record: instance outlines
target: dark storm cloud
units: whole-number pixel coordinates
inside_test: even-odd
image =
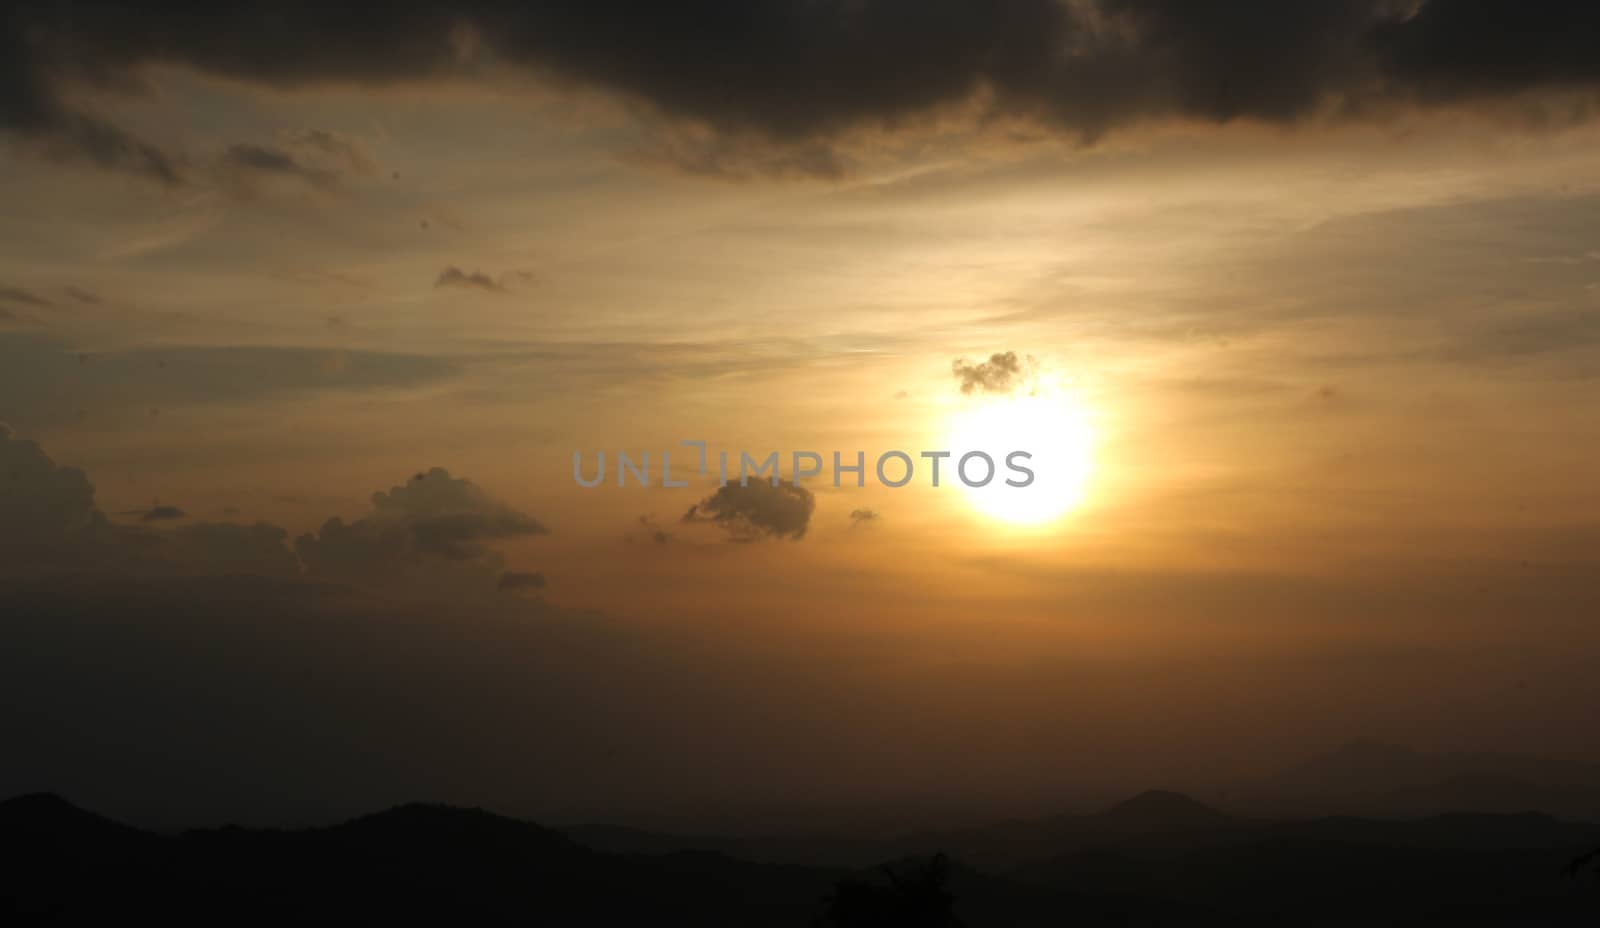
[[[440,272],[435,281],[434,287],[451,287],[474,288],[497,293],[503,291],[503,286],[487,274],[476,270],[469,272],[455,266],[448,266]]]
[[[1594,51],[1600,40],[1600,6],[1581,0],[1567,2],[1521,3],[1510,0],[1437,0],[1425,4],[1410,20],[1382,22],[1373,30],[1372,43],[1384,74],[1425,100],[1437,101],[1469,99],[1486,95],[1514,93],[1531,87],[1580,86],[1590,89],[1600,80],[1600,58]]]
[[[682,518],[683,523],[708,522],[725,529],[732,540],[744,542],[770,537],[798,540],[804,537],[814,508],[815,500],[811,491],[792,484],[773,485],[765,481],[751,481],[748,485],[728,484],[691,507]]]
[[[959,383],[962,394],[970,394],[975,391],[1002,393],[1011,391],[1025,379],[1025,361],[1014,352],[993,353],[988,360],[974,363],[962,358],[952,362],[952,372]],[[1032,359],[1028,357],[1027,362],[1031,363]]]
[[[24,2],[4,14],[0,53],[0,125],[37,140],[48,152],[175,181],[183,161],[63,101],[75,85],[138,91],[145,64],[179,64],[220,76],[282,88],[336,81],[378,85],[487,73],[489,61],[612,92],[729,133],[788,142],[810,141],[865,124],[892,128],[937,107],[982,96],[992,114],[1028,117],[1080,139],[1149,119],[1292,121],[1328,108],[1358,115],[1389,104],[1469,103],[1531,91],[1595,88],[1600,81],[1600,11],[1586,2],[1521,3],[1514,0],[1256,0],[1203,4],[1171,0],[1018,0],[1002,4],[972,0],[704,0],[686,5],[640,0],[552,0],[543,3],[435,2],[326,4],[246,2],[200,16],[181,3]]]
[[[156,505],[140,514],[140,521],[147,523],[151,522],[179,520],[185,518],[187,514],[179,507],[168,505]]]

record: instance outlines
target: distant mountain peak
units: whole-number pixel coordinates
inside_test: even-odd
[[[58,794],[49,792],[40,792],[19,795],[8,799],[0,800],[0,808],[7,809],[70,810],[78,810],[77,806]]]
[[[435,847],[447,845],[480,849],[493,846],[502,849],[514,847],[522,850],[569,851],[578,848],[566,836],[532,822],[498,815],[483,809],[438,803],[411,802],[346,821],[327,830],[361,842],[397,843],[420,843]]]
[[[135,829],[79,807],[57,793],[42,792],[21,795],[0,801],[0,826],[14,836],[26,834],[43,835],[59,835],[107,832],[134,833]]]
[[[1126,824],[1152,828],[1189,826],[1195,824],[1213,823],[1226,817],[1223,813],[1183,793],[1166,790],[1148,790],[1116,804],[1104,813],[1104,817]]]

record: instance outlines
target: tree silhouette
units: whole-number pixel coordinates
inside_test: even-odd
[[[1600,879],[1600,848],[1596,848],[1574,859],[1568,866],[1569,875],[1576,877],[1583,875],[1585,871],[1592,871],[1593,876]]]
[[[953,912],[954,897],[946,887],[949,877],[949,861],[941,852],[923,864],[904,867],[899,873],[891,866],[882,867],[887,883],[848,879],[837,884],[821,924],[833,928],[854,928],[858,926],[874,926],[878,928],[959,928],[962,924]]]

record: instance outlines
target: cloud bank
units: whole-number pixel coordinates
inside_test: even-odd
[[[1199,5],[1173,0],[853,0],[710,0],[685,6],[634,0],[507,5],[479,0],[340,4],[245,2],[201,17],[175,4],[21,1],[0,18],[0,127],[25,137],[49,157],[126,170],[177,184],[188,167],[184,156],[138,138],[73,102],[77,89],[142,92],[149,65],[172,65],[277,89],[336,83],[382,86],[448,79],[482,79],[502,68],[613,94],[718,133],[818,153],[815,142],[864,125],[892,129],[954,104],[977,105],[985,117],[1022,118],[1061,135],[1089,141],[1115,129],[1155,120],[1296,122],[1323,113],[1364,120],[1395,107],[1478,105],[1530,93],[1593,93],[1600,84],[1600,9],[1578,1],[1529,4],[1503,0],[1251,0]]]

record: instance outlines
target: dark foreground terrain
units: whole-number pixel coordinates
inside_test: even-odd
[[[1562,821],[1542,815],[1446,815],[1401,822],[1345,818],[1281,823],[1232,817],[1174,793],[1148,793],[1101,813],[894,839],[690,838],[598,826],[553,830],[475,810],[412,804],[326,828],[286,831],[228,828],[164,835],[127,827],[47,794],[0,801],[0,925],[255,925],[400,923],[602,925],[968,925],[1411,924],[1600,925],[1600,884],[1578,858],[1600,844],[1600,825]]]

